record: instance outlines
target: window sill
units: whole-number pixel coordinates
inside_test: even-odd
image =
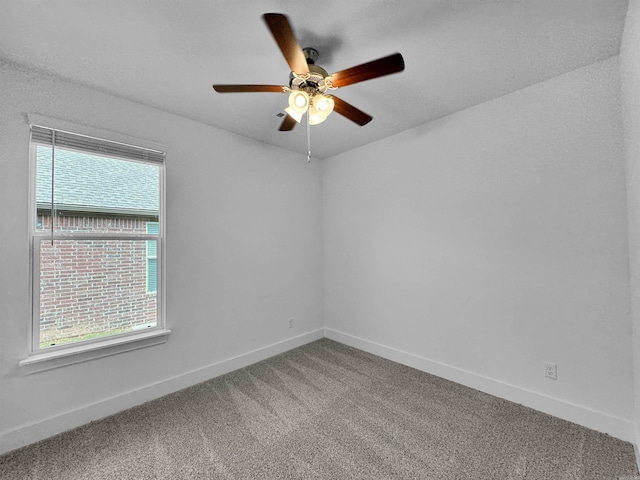
[[[168,340],[171,330],[162,329],[149,332],[145,332],[128,336],[109,339],[99,342],[69,347],[62,349],[34,354],[19,362],[20,366],[25,368],[27,374],[35,373],[71,365],[147,347],[164,343]]]

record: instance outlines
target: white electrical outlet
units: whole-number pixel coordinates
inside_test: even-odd
[[[289,328],[293,328],[294,326],[294,320],[295,319],[291,318],[289,320]]]
[[[557,380],[557,364],[545,362],[544,365],[545,370],[544,373],[545,377],[548,378],[552,379]]]

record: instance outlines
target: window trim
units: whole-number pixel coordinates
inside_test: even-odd
[[[165,220],[165,160],[161,162],[153,161],[143,162],[158,166],[160,196],[158,217],[159,229],[158,234],[114,234],[104,233],[88,234],[82,233],[69,235],[62,232],[54,233],[54,239],[101,239],[116,238],[122,240],[157,240],[157,257],[160,265],[157,271],[157,287],[156,324],[153,328],[65,344],[43,349],[39,349],[39,289],[40,281],[39,262],[35,257],[39,252],[41,238],[51,238],[51,232],[38,232],[36,228],[37,213],[36,196],[36,167],[37,163],[36,142],[29,141],[29,170],[30,182],[29,207],[29,231],[30,271],[29,280],[30,318],[28,332],[28,357],[20,362],[20,366],[27,366],[42,362],[37,371],[80,362],[165,342],[170,332],[166,327],[165,304],[165,255],[164,242]],[[28,113],[29,127],[36,125],[56,130],[63,130],[111,142],[121,143],[164,152],[166,158],[167,147],[157,143],[107,131]],[[66,361],[60,361],[61,357],[66,357]]]
[[[118,354],[165,343],[166,343],[172,330],[165,329],[155,330],[138,333],[125,336],[109,336],[104,340],[95,344],[85,344],[75,343],[64,349],[36,353],[20,361],[19,365],[27,369],[27,374],[49,370]]]

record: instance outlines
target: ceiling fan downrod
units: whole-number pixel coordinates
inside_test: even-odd
[[[317,50],[311,47],[306,47],[302,49],[303,54],[308,65],[314,65],[316,60],[319,56],[319,54]]]

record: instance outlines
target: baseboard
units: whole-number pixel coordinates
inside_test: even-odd
[[[635,436],[632,422],[581,406],[483,376],[420,356],[390,347],[329,328],[325,328],[325,336],[330,339],[437,376],[528,407],[609,435],[616,438],[638,445]]]
[[[85,424],[114,414],[160,397],[244,367],[306,344],[324,338],[324,328],[313,331],[236,356],[151,384],[72,410],[7,431],[0,432],[0,454],[6,453],[26,445],[42,440]]]

